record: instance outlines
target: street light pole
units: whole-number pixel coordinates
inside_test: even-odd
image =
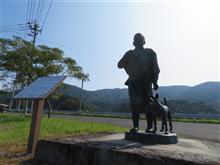
[[[81,112],[82,111],[82,107],[83,95],[83,91],[84,79],[82,79],[81,86],[80,99],[79,111]]]

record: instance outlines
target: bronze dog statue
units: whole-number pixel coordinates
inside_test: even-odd
[[[157,93],[156,95],[151,97],[150,103],[151,107],[152,119],[154,130],[153,128],[153,133],[156,133],[157,129],[157,118],[158,116],[161,120],[161,128],[160,132],[165,132],[163,133],[168,134],[168,130],[167,121],[167,119],[169,123],[170,133],[173,133],[172,123],[172,119],[170,111],[168,105],[167,107],[167,102],[165,98],[164,99],[164,106],[159,100],[159,94]]]

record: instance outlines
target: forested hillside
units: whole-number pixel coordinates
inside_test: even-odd
[[[170,106],[172,113],[188,113],[202,114],[200,113],[208,114],[212,113],[215,114],[220,112],[220,82],[206,82],[192,87],[188,86],[161,86],[157,92],[161,95],[160,96],[161,101],[165,97],[166,97]],[[127,88],[119,89],[115,89],[104,89],[100,90],[92,91],[83,90],[82,96],[83,102],[83,110],[86,111],[114,112],[129,112],[128,93]],[[74,111],[79,109],[79,105],[80,99],[81,89],[75,86],[67,84],[64,84],[56,90],[50,97],[51,103],[54,109],[61,110],[70,110]],[[0,95],[0,103],[9,103],[10,94],[1,90]]]

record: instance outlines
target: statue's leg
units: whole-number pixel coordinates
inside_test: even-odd
[[[130,132],[137,132],[139,127],[139,115],[138,106],[136,102],[136,98],[135,87],[132,83],[129,83],[129,94],[130,104],[130,108],[132,115],[133,128],[130,129]]]
[[[136,105],[132,105],[132,114],[133,128],[137,128],[138,130],[139,126],[139,114],[138,107]]]
[[[139,126],[139,112],[137,110],[133,110],[135,111],[132,111],[132,116],[133,124],[134,128],[137,128],[138,130]]]
[[[155,125],[155,120],[153,119],[154,117],[154,108],[153,110],[150,104],[151,91],[150,90],[152,89],[148,89],[145,91],[148,91],[144,94],[146,95],[145,98],[145,103],[146,101],[145,106],[145,115],[147,122],[147,127],[146,132],[152,131],[151,130],[153,127],[153,121]]]
[[[152,92],[152,83],[147,80],[144,84],[145,89],[143,95],[144,93],[145,107],[146,107],[145,110],[145,114],[147,122],[147,128],[145,132],[147,132],[151,131],[151,130],[153,127],[154,109],[153,110],[150,104],[151,97],[153,93]],[[154,121],[154,126],[155,124],[155,119]]]
[[[138,132],[139,126],[139,113],[137,105],[131,103],[130,105],[130,109],[132,113],[132,116],[133,128],[130,129],[130,132]]]
[[[147,127],[146,132],[149,132],[152,128],[153,121],[152,118],[153,118],[152,113],[149,106],[146,106],[145,115],[147,123]]]

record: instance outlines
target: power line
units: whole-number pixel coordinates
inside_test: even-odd
[[[32,16],[32,20],[34,20],[35,8],[35,1],[33,0],[33,7]]]
[[[24,27],[23,29],[19,29],[9,30],[1,30],[0,32],[3,33],[13,33],[11,32],[15,33],[14,32],[24,31],[25,29]]]
[[[0,32],[3,33],[16,33],[16,35],[19,34],[19,36],[21,32],[26,30],[27,23],[26,25],[26,23],[22,23],[20,24],[16,24],[10,25],[0,26]]]
[[[43,15],[45,7],[46,1],[47,0],[39,0],[38,3],[39,4],[34,4],[38,2],[36,2],[33,0],[28,0],[27,4],[26,17],[26,24],[23,24],[26,26],[16,26],[16,28],[8,28],[10,27],[4,28],[5,33],[6,32],[19,30],[25,30],[25,38],[30,29],[30,33],[28,35],[33,37],[33,41],[32,39],[33,45],[35,45],[36,38],[37,36],[42,30],[44,26],[50,11],[53,1],[54,0],[51,0],[47,10],[46,13],[45,17],[42,23],[42,24],[41,28],[39,24],[40,22],[42,14]],[[25,29],[22,29],[23,28]]]
[[[21,31],[25,30],[25,26],[17,28],[10,28],[0,29],[0,32],[12,32]]]
[[[21,28],[26,26],[26,24],[22,24],[24,25],[14,26],[4,26],[0,27],[0,30],[9,29],[16,29]]]
[[[45,43],[53,44],[53,45],[67,49],[72,51],[73,49],[73,48],[67,45],[60,44],[60,42],[56,41],[52,41],[47,39],[45,40],[44,38],[40,38],[40,40],[38,37],[39,40]]]
[[[28,18],[28,22],[31,22],[32,10],[32,6],[33,2],[34,1],[30,0],[30,9]]]
[[[19,26],[21,27],[17,27],[5,28],[0,28],[0,30],[14,30],[22,28],[25,28],[25,26]]]
[[[25,29],[25,26],[17,28],[10,28],[0,29],[0,31],[8,31],[13,30],[11,31],[16,30]]]
[[[35,20],[37,21],[39,14],[40,9],[42,2],[41,4],[41,0],[39,0],[38,3],[37,11],[36,15],[36,19]]]
[[[10,25],[0,26],[0,28],[10,28],[17,27],[21,26],[26,25],[25,23],[23,24],[18,24]]]
[[[0,32],[12,32],[21,31],[25,30],[25,26],[24,28],[18,29],[12,29],[0,30]]]
[[[43,22],[41,30],[43,29],[45,23],[49,13],[51,6],[53,2],[53,0],[51,0],[49,7],[46,13],[46,16]]]
[[[42,0],[42,3],[39,14],[37,21],[39,23],[40,23],[41,17],[44,11],[45,3],[46,5],[46,0]]]
[[[29,6],[30,0],[28,0],[27,9],[26,16],[26,20],[25,33],[25,38],[26,40],[27,32],[27,28],[28,18],[29,10]]]

